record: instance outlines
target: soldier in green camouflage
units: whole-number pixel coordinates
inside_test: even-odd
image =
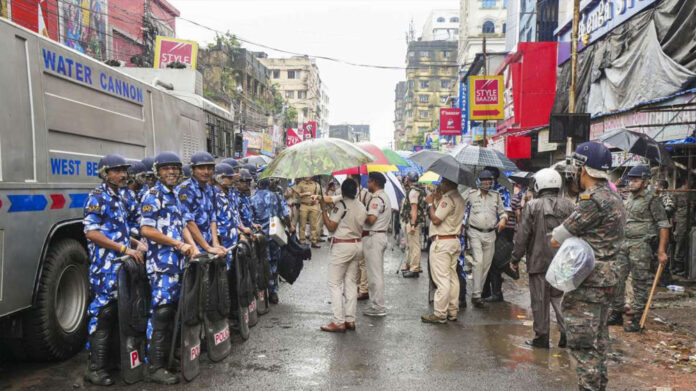
[[[680,193],[682,194],[677,194],[673,197],[676,205],[674,216],[674,234],[675,240],[674,263],[673,274],[683,274],[685,270],[686,259],[688,244],[687,238],[689,234],[690,227],[688,223],[688,198],[686,193]],[[684,184],[679,189],[688,189],[688,185]]]
[[[576,290],[566,293],[562,306],[566,325],[567,344],[577,362],[578,386],[580,390],[605,390],[608,382],[606,359],[609,341],[607,321],[613,288],[616,284],[616,276],[612,265],[621,246],[625,222],[625,211],[620,196],[609,187],[607,171],[611,164],[611,153],[604,145],[593,142],[586,142],[578,146],[573,157],[578,168],[575,175],[576,181],[584,191],[580,196],[574,212],[559,226],[553,231],[551,245],[557,247],[565,240],[573,236],[584,240],[592,247],[595,257],[595,268]]]
[[[648,298],[653,278],[650,268],[653,255],[657,252],[658,261],[664,266],[668,259],[666,248],[669,237],[670,224],[661,199],[652,192],[647,190],[651,169],[647,166],[635,166],[628,173],[630,195],[624,203],[627,215],[626,225],[624,231],[625,237],[615,265],[618,280],[614,296],[608,325],[623,325],[622,312],[624,301],[624,293],[626,278],[631,273],[634,298],[631,306],[635,313],[631,323],[623,329],[628,332],[635,332],[640,330],[639,322]]]

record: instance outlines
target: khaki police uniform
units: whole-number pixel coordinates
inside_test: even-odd
[[[284,196],[285,196],[291,215],[291,225],[296,228],[299,220],[299,200],[298,193],[296,193],[295,185],[286,187]]]
[[[334,206],[329,216],[330,221],[338,223],[338,227],[334,233],[330,253],[330,262],[328,270],[328,286],[330,290],[334,324],[340,325],[346,322],[354,322],[357,303],[358,259],[362,258],[363,252],[361,240],[363,227],[367,214],[365,207],[358,201],[353,199],[339,200]]]
[[[299,239],[304,243],[306,235],[306,225],[309,221],[310,227],[310,235],[311,243],[316,244],[318,239],[318,219],[321,218],[321,210],[318,201],[313,201],[310,196],[300,197],[299,220]],[[298,194],[307,193],[311,193],[311,195],[320,195],[321,193],[319,184],[311,180],[303,180],[295,186]]]
[[[408,220],[406,220],[404,225],[406,233],[408,252],[408,264],[410,272],[416,272],[420,269],[421,253],[421,241],[422,225],[420,222],[414,227],[414,231],[412,233],[410,226],[410,218],[411,214],[410,209],[413,204],[419,206],[418,204],[420,193],[417,189],[412,188],[408,193]]]
[[[368,287],[367,268],[365,260],[365,256],[361,255],[358,262],[359,268],[359,272],[358,270],[360,276],[359,280],[358,291],[361,295],[367,294],[369,291]],[[364,187],[360,187],[359,190],[357,199],[367,208],[372,198],[372,194]],[[332,196],[332,201],[335,203],[343,199],[339,194],[338,196]]]
[[[370,225],[366,223],[364,228],[363,237],[363,249],[367,271],[367,279],[371,305],[372,309],[381,311],[385,311],[384,284],[384,255],[388,242],[387,234],[390,224],[392,215],[390,201],[383,189],[373,193],[368,206],[367,211],[368,216],[376,216],[377,218],[374,224]]]
[[[434,299],[434,314],[442,319],[448,316],[457,317],[459,305],[459,293],[460,287],[456,268],[461,249],[459,238],[461,231],[462,222],[466,208],[464,200],[457,190],[453,189],[443,195],[435,207],[435,216],[442,221],[440,225],[436,225],[431,222],[429,228],[432,242],[429,255],[429,265],[432,278],[437,288]]]
[[[489,190],[485,196],[480,189],[470,189],[462,196],[466,205],[470,205],[467,232],[471,248],[472,258],[473,285],[472,298],[480,298],[483,286],[491,265],[495,249],[496,235],[496,228],[499,220],[507,216],[501,196],[497,191]]]

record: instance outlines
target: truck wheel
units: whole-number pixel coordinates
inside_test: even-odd
[[[24,320],[24,344],[29,358],[40,361],[61,360],[68,358],[84,348],[86,339],[87,308],[89,296],[88,273],[88,257],[84,248],[76,240],[65,239],[51,245],[46,256],[37,293],[35,306],[28,312]]]

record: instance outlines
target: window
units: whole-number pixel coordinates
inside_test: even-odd
[[[421,51],[420,53],[420,57],[424,57],[429,58],[430,56],[430,52],[428,51]]]
[[[438,17],[437,19],[437,23],[443,23],[445,22],[445,18],[443,17]]]
[[[289,90],[285,92],[285,97],[289,99],[294,99],[294,91]]]
[[[482,8],[494,8],[496,5],[496,0],[482,0]]]
[[[420,88],[429,88],[429,81],[427,80],[421,80],[420,83]]]
[[[491,21],[487,21],[483,23],[482,33],[487,34],[491,34],[495,33],[495,26],[493,22]]]
[[[419,102],[424,103],[428,103],[430,99],[429,95],[419,95]]]
[[[443,79],[442,81],[441,79],[441,88],[449,88],[450,86],[450,81],[448,80]]]
[[[506,32],[506,23],[503,23],[502,28],[502,33],[505,34]]]
[[[297,98],[300,99],[307,99],[307,91],[305,90],[300,90],[302,91],[297,91]]]
[[[288,75],[288,79],[299,79],[300,77],[301,71],[299,70],[289,70],[287,71]]]
[[[460,21],[458,17],[451,17],[450,19],[450,23],[459,23],[459,21]]]
[[[415,57],[415,52],[413,51],[409,51],[408,53],[408,57],[411,58]]]
[[[451,56],[451,52],[446,50],[444,51],[443,52],[443,57],[445,58],[449,58]]]
[[[422,118],[429,118],[430,112],[427,110],[419,110],[419,117]]]
[[[280,77],[280,70],[274,70],[273,69],[272,74],[273,79],[279,79]]]
[[[407,113],[408,118],[413,118],[413,111],[409,110]]]
[[[413,80],[409,80],[408,82],[408,86],[409,88],[413,88],[414,86],[414,82]]]
[[[507,8],[507,0],[503,0],[503,8]]]
[[[441,95],[440,98],[441,98],[441,102],[444,104],[446,104],[449,98],[449,96],[447,95]]]
[[[428,127],[418,127],[418,132],[420,133],[424,133],[428,132]]]
[[[304,120],[305,119],[307,119],[309,113],[309,109],[307,108],[303,108],[302,111]]]

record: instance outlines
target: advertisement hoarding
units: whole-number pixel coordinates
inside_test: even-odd
[[[461,135],[462,131],[462,126],[461,119],[462,121],[461,110],[458,108],[440,108],[440,123],[439,127],[440,131],[440,135],[444,136],[447,135]]]
[[[495,76],[469,76],[469,119],[473,121],[480,120],[484,120],[503,119],[504,114],[503,101],[503,75]]]
[[[154,68],[166,68],[168,64],[176,62],[186,65],[186,69],[196,69],[196,63],[198,47],[197,42],[162,36],[157,36],[156,39]]]

